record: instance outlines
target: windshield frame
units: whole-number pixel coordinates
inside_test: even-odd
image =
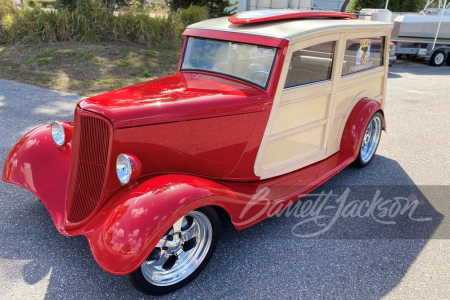
[[[184,44],[182,58],[180,62],[180,72],[186,71],[195,72],[203,72],[215,74],[224,76],[239,80],[247,83],[262,89],[266,92],[270,81],[271,81],[273,71],[274,69],[276,59],[277,60],[279,47],[277,47],[258,44],[252,43],[248,43],[240,42],[229,40],[209,38],[203,37],[191,36],[187,36],[185,42],[185,46]],[[183,68],[183,64],[187,50],[187,45],[190,38],[204,39],[208,40],[224,42],[230,42],[240,44],[253,45],[265,47],[269,48],[273,48],[275,51],[272,62],[270,68],[268,77],[264,86],[252,81],[242,77],[236,76],[232,74],[226,73],[205,69],[187,68]]]

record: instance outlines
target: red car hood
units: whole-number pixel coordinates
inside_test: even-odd
[[[220,116],[225,115],[247,113],[261,110],[262,102],[268,97],[264,91],[251,85],[221,76],[203,74],[199,73],[176,73],[176,74],[103,94],[83,100],[79,103],[81,108],[107,117],[113,124],[114,128],[119,128],[186,120]]]

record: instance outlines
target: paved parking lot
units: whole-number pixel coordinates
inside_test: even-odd
[[[373,218],[339,220],[323,235],[313,238],[303,238],[293,235],[292,227],[300,221],[293,216],[274,217],[243,231],[235,231],[230,225],[224,224],[216,253],[202,274],[191,284],[175,293],[158,299],[180,298],[205,299],[217,298],[250,299],[286,298],[349,299],[442,299],[450,297],[450,114],[450,67],[433,68],[425,64],[402,61],[392,67],[389,74],[386,106],[387,134],[383,134],[377,156],[371,165],[364,169],[347,168],[319,189],[338,190],[350,186],[353,191],[377,188],[395,189],[400,186],[406,189],[394,191],[406,197],[416,197],[421,204],[413,218],[429,218],[425,223],[406,218],[395,224],[381,224]],[[84,237],[64,237],[57,232],[43,204],[37,201],[35,196],[24,189],[0,182],[0,299],[133,299],[150,298],[134,290],[124,277],[111,275],[100,268],[94,260]],[[25,133],[40,124],[58,119],[69,120],[80,97],[8,81],[0,80],[0,160],[1,166],[11,146]]]

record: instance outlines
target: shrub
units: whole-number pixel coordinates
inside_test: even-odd
[[[207,7],[209,15],[213,18],[221,17],[226,16],[230,16],[238,8],[234,6],[238,5],[238,1],[231,3],[230,0],[192,0],[188,1],[184,0],[166,0],[166,4],[167,4],[171,11],[175,12],[181,9],[185,9],[192,5],[204,7]]]
[[[204,20],[208,17],[206,8],[192,6],[185,9],[170,13],[150,11],[138,5],[134,5],[115,11],[106,7],[102,0],[79,0],[77,9],[71,11],[68,7],[45,11],[37,7],[32,8],[24,4],[19,8],[10,0],[0,0],[0,43],[53,42],[71,41],[82,42],[117,41],[121,41],[151,45],[174,45],[182,42],[182,33],[187,25]]]
[[[424,8],[424,7],[427,2],[426,0],[390,0],[388,4],[388,9],[394,12],[417,12]],[[363,8],[385,8],[386,0],[351,0],[349,6],[349,10],[360,10]]]

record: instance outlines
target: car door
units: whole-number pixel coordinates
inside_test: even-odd
[[[333,99],[335,86],[334,81],[339,79],[341,67],[335,64],[341,64],[342,59],[335,59],[341,56],[342,49],[338,49],[342,43],[340,34],[331,34],[305,40],[289,46],[289,47],[269,121],[257,157],[254,170],[256,175],[265,178],[276,176],[301,168],[324,158],[326,154],[327,138],[332,117]]]

